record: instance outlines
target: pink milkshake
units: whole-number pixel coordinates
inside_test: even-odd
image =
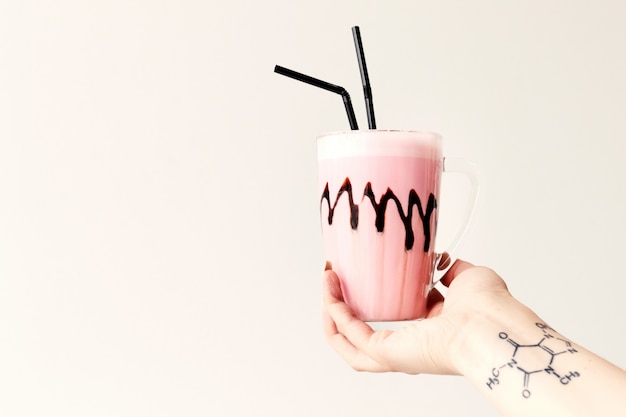
[[[431,133],[363,130],[326,135],[318,138],[319,188],[321,219],[325,256],[339,276],[346,301],[361,319],[368,321],[396,321],[420,318],[425,316],[427,295],[432,286],[436,255],[434,251],[438,210],[439,187],[443,166],[441,136]]]

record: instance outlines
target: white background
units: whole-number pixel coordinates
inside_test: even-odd
[[[470,261],[495,268],[505,278],[513,294],[564,334],[622,367],[626,367],[625,277],[623,267],[626,202],[626,3],[620,0],[474,1],[146,1],[0,1],[0,416],[399,416],[498,415],[462,377],[356,374],[326,344],[321,333],[319,288],[323,263],[317,209],[315,138],[319,133],[348,128],[340,97],[274,74],[275,63],[345,86],[351,93],[361,126],[366,121],[350,26],[361,25],[379,128],[435,130],[444,135],[444,154],[472,159],[481,167],[484,185],[480,213],[460,255]],[[454,229],[464,185],[453,181],[440,219],[442,239]]]

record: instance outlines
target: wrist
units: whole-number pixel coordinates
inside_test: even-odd
[[[529,328],[535,328],[535,323],[542,321],[534,312],[508,294],[500,295],[473,312],[468,312],[464,320],[464,324],[458,331],[451,346],[453,364],[459,373],[470,378],[475,375],[483,376],[484,372],[510,354],[509,346],[502,343],[502,335],[512,335],[525,334]]]

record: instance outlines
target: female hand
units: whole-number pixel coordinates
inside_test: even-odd
[[[426,319],[413,322],[398,330],[385,330],[375,331],[366,323],[357,318],[343,299],[339,279],[329,266],[324,273],[323,295],[324,303],[323,326],[327,340],[349,365],[359,371],[382,372],[393,371],[414,374],[422,373],[437,374],[460,374],[459,363],[454,358],[468,340],[467,336],[475,323],[480,322],[481,317],[494,312],[498,305],[517,302],[511,297],[503,280],[491,269],[476,266],[458,259],[440,281],[449,288],[445,299],[437,289],[432,290],[428,298],[428,310]]]

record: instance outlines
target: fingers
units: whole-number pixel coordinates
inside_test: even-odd
[[[468,262],[458,259],[454,263],[441,279],[441,282],[444,286],[449,287],[456,277],[466,270],[470,268],[474,267],[474,265]]]
[[[351,309],[343,300],[338,277],[333,271],[328,270],[324,272],[324,302],[325,308],[334,323],[337,330],[345,335],[355,346],[360,347],[367,345],[369,338],[375,332],[366,323],[356,317]]]
[[[324,312],[323,317],[325,335],[328,342],[335,351],[354,369],[358,371],[381,372],[385,371],[379,364],[366,354],[353,345],[343,334],[339,332],[331,316],[328,312]]]
[[[331,270],[325,270],[323,278],[323,293],[324,303],[323,326],[327,341],[340,356],[354,369],[359,371],[378,372],[400,371],[412,374],[425,373],[455,373],[453,368],[449,366],[447,358],[448,346],[445,342],[447,338],[445,334],[446,326],[441,326],[447,322],[438,320],[443,306],[444,298],[440,292],[434,289],[429,293],[427,319],[413,323],[397,331],[385,330],[375,331],[366,323],[359,319],[344,301],[337,275]]]
[[[326,270],[324,274],[323,287],[324,309],[323,318],[323,327],[326,338],[329,343],[340,356],[353,368],[360,371],[381,372],[386,370],[361,348],[368,343],[369,339],[374,332],[367,324],[355,317],[348,305],[344,303],[337,275],[331,270]]]

